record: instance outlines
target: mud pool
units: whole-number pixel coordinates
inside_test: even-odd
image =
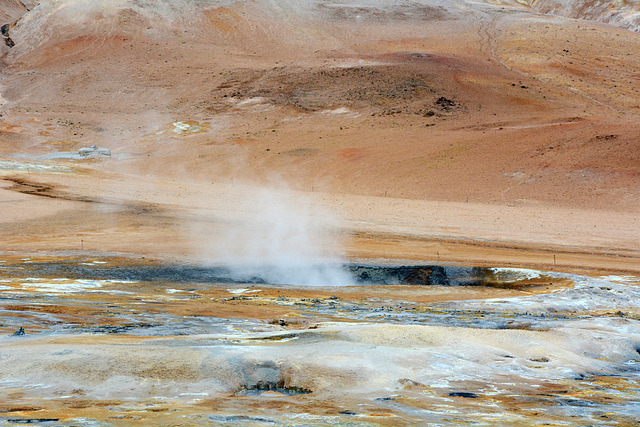
[[[311,287],[268,284],[258,276],[240,279],[225,268],[161,264],[153,260],[110,257],[94,258],[72,256],[64,259],[0,257],[0,425],[306,425],[400,425],[472,423],[478,425],[636,425],[640,411],[640,278],[626,275],[588,276],[522,269],[354,264],[343,268],[352,281],[349,286]],[[13,335],[23,327],[25,335]]]

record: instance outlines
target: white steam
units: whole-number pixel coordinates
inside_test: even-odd
[[[206,236],[205,255],[209,263],[231,269],[231,276],[236,280],[249,281],[257,279],[273,284],[291,284],[313,286],[340,286],[353,284],[353,278],[343,270],[344,260],[342,256],[336,216],[308,196],[290,190],[281,185],[273,185],[258,187],[236,185],[232,191],[236,200],[231,208],[225,207],[225,212],[233,212],[233,217],[226,220],[223,225],[218,225]]]

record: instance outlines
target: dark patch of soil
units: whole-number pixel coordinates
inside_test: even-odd
[[[448,104],[444,105],[441,100],[446,98],[438,95],[439,89],[438,77],[417,64],[390,65],[349,67],[313,69],[299,69],[277,68],[262,71],[248,70],[236,71],[212,92],[209,109],[214,112],[221,112],[233,108],[234,104],[229,102],[229,97],[240,101],[251,98],[261,97],[274,104],[284,106],[290,106],[302,111],[313,112],[344,106],[359,110],[365,110],[384,115],[402,113],[425,115],[432,115],[433,104],[448,112],[453,105]]]

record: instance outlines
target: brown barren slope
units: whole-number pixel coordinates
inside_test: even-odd
[[[463,263],[501,263],[550,265],[553,253],[568,254],[560,265],[637,270],[640,245],[639,76],[640,35],[605,24],[538,14],[521,5],[470,5],[463,2],[415,3],[405,5],[310,2],[141,3],[132,6],[109,1],[92,4],[41,2],[9,29],[15,48],[2,47],[2,121],[0,129],[0,163],[3,251],[87,250],[201,259],[203,243],[246,208],[251,192],[234,191],[237,186],[275,181],[308,197],[324,211],[336,212],[342,219],[338,227],[348,255],[356,257],[434,259]],[[55,158],[93,144],[111,149],[114,156],[75,159]],[[2,2],[7,14],[14,12],[13,2]]]

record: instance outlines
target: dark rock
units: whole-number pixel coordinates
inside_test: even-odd
[[[452,108],[456,106],[456,104],[454,101],[450,100],[445,97],[440,97],[435,101],[435,105],[440,108],[446,111],[448,111]]]
[[[608,135],[597,135],[596,138],[598,140],[609,140],[614,139],[618,137],[618,135],[612,134]]]
[[[448,396],[454,397],[473,398],[478,398],[479,396],[473,393],[469,392],[453,392],[448,394],[450,395]]]
[[[26,334],[23,327],[20,327],[18,331],[16,331],[11,335],[14,336],[22,336],[26,335]]]

